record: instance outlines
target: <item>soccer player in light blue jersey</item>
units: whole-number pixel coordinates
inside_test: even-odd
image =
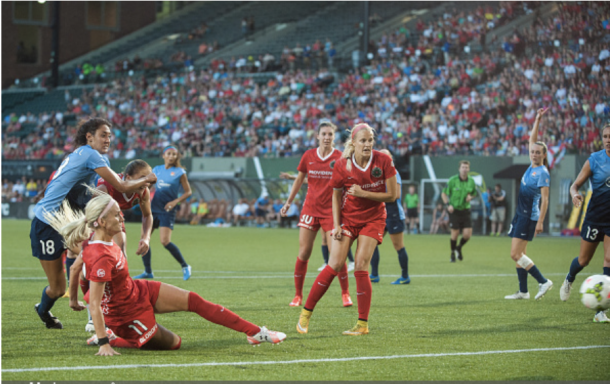
[[[553,284],[551,280],[545,278],[531,259],[525,254],[528,242],[533,240],[534,236],[543,232],[543,225],[549,202],[550,175],[548,170],[547,151],[546,145],[538,140],[538,129],[540,120],[547,109],[539,109],[536,116],[529,142],[529,150],[531,163],[521,180],[516,213],[510,226],[508,234],[512,238],[511,251],[511,257],[516,263],[517,272],[519,283],[519,291],[512,295],[505,296],[505,299],[530,299],[527,284],[528,272],[539,282],[539,290],[535,297],[536,301],[540,299],[552,288]]]
[[[32,221],[30,236],[33,256],[38,258],[50,284],[43,289],[41,302],[35,305],[36,312],[48,329],[63,329],[63,324],[49,312],[57,299],[63,296],[66,290],[66,283],[63,271],[61,256],[66,248],[60,234],[50,226],[44,216],[45,212],[53,213],[58,210],[64,200],[67,199],[75,209],[83,209],[91,196],[87,194],[85,184],[94,186],[98,175],[109,183],[120,192],[129,193],[136,192],[150,185],[156,181],[156,176],[152,173],[143,178],[135,180],[122,180],[110,168],[107,161],[102,155],[108,152],[112,136],[109,121],[99,118],[80,121],[74,142],[76,147],[74,152],[66,157],[58,168],[46,189],[44,196],[34,208],[35,217]],[[66,263],[68,270],[75,259],[68,258]],[[69,249],[75,254],[80,253],[80,249]]]
[[[388,232],[394,247],[398,254],[398,258],[401,269],[401,277],[390,284],[398,285],[408,284],[411,282],[408,271],[408,256],[404,245],[403,236],[405,228],[405,213],[401,203],[401,189],[402,181],[398,172],[396,172],[396,180],[398,185],[397,198],[394,202],[385,203],[387,216],[384,236]],[[380,258],[378,245],[373,254],[371,261],[371,273],[369,277],[372,283],[376,283],[380,281],[378,269]],[[384,149],[380,151],[392,157],[389,150]]]
[[[153,168],[153,172],[157,177],[154,195],[152,199],[151,207],[154,219],[153,224],[153,229],[159,228],[161,243],[181,265],[183,274],[183,280],[189,280],[192,271],[191,266],[187,264],[179,249],[175,244],[171,242],[171,237],[175,222],[178,205],[192,195],[191,187],[188,181],[186,171],[182,166],[180,162],[181,156],[176,147],[172,146],[168,146],[163,151],[164,165],[157,166]],[[154,277],[151,265],[151,251],[149,247],[148,251],[142,258],[145,269],[143,273],[134,277],[136,279],[146,278],[151,279]],[[181,190],[183,195],[178,196]]]
[[[604,149],[592,154],[584,165],[575,181],[570,188],[573,204],[579,208],[583,201],[583,196],[577,191],[589,178],[592,188],[592,195],[588,205],[586,215],[582,225],[581,236],[581,243],[579,256],[573,259],[568,274],[560,289],[560,297],[563,302],[568,300],[577,274],[589,264],[600,242],[604,242],[604,253],[603,274],[610,277],[610,123],[604,127],[602,134]],[[593,322],[610,322],[605,311],[600,311],[594,316]]]

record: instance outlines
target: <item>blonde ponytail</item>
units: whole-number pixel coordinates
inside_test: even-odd
[[[46,211],[43,213],[44,217],[49,223],[64,239],[64,244],[68,249],[72,249],[81,242],[89,238],[95,227],[94,223],[96,223],[100,216],[111,201],[114,201],[111,196],[104,192],[93,188],[88,185],[85,185],[90,193],[97,195],[88,202],[83,212],[73,210],[68,201],[64,200],[59,210],[52,212]]]

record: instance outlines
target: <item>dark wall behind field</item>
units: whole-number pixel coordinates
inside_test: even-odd
[[[87,18],[97,18],[90,7],[87,15],[87,2],[62,1],[60,7],[60,33],[59,58],[60,64],[66,62],[139,29],[155,21],[156,17],[155,2],[151,1],[135,2],[131,1],[123,2],[116,2],[117,24],[115,28],[107,29],[93,28],[87,25]],[[46,18],[41,25],[30,25],[14,20],[14,1],[2,1],[2,89],[12,85],[17,78],[23,79],[32,77],[51,68],[50,60],[51,56],[52,40],[53,2],[46,2]],[[23,28],[30,28],[35,35],[38,42],[38,60],[34,63],[17,63],[17,52],[20,39],[23,40]]]

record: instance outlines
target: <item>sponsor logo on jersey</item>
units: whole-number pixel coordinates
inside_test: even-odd
[[[139,339],[139,341],[142,345],[144,343],[156,332],[157,328],[157,324],[155,324],[154,327],[145,334]]]
[[[167,187],[171,187],[171,184],[167,183],[162,180],[158,180],[157,185],[157,187],[161,187],[162,188]]]
[[[97,274],[98,277],[104,277],[105,275],[105,271],[102,269],[98,269]]]
[[[175,172],[171,172],[170,175],[173,176],[175,175]]]
[[[382,176],[383,175],[382,170],[378,167],[374,167],[371,173],[373,177],[378,178]]]
[[[605,185],[610,188],[610,177],[608,177],[605,182]]]

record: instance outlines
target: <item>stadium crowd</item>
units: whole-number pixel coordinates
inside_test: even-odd
[[[447,13],[435,23],[422,25],[417,47],[412,47],[403,28],[385,35],[376,44],[376,58],[368,65],[337,79],[324,67],[317,70],[284,69],[262,81],[255,77],[238,77],[234,66],[218,61],[209,68],[168,73],[152,78],[126,76],[85,90],[77,97],[66,94],[67,110],[39,114],[9,115],[4,119],[3,159],[59,158],[71,150],[74,127],[65,123],[67,116],[79,118],[95,114],[111,120],[118,145],[108,154],[112,158],[133,158],[157,154],[169,143],[177,145],[185,156],[254,156],[273,157],[296,156],[315,146],[315,128],[320,118],[329,118],[339,126],[342,133],[359,121],[367,121],[379,131],[378,144],[399,155],[410,154],[450,155],[463,154],[509,156],[527,153],[528,132],[538,107],[544,106],[552,108],[541,124],[541,136],[552,146],[564,145],[573,153],[587,153],[601,149],[601,142],[596,130],[602,127],[610,112],[605,91],[609,87],[610,52],[604,38],[609,28],[610,6],[596,3],[561,4],[557,14],[548,20],[538,20],[529,28],[516,32],[496,48],[468,54],[447,50],[447,44],[461,46],[480,36],[482,31],[511,19],[513,11],[509,3],[502,3],[497,14],[481,6],[473,15]],[[25,137],[11,136],[25,123],[37,125],[37,130]],[[342,135],[337,135],[337,147],[342,148]]]

